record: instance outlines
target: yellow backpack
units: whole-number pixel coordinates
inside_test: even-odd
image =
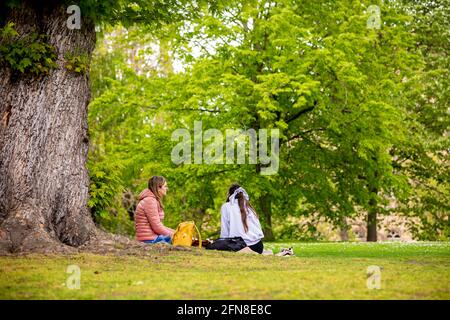
[[[179,224],[173,236],[172,240],[172,244],[175,246],[192,246],[194,233],[196,230],[199,237],[199,248],[201,248],[202,244],[201,235],[199,231],[194,222],[195,221],[187,221]]]

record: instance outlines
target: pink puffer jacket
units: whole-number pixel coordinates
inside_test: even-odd
[[[138,241],[149,240],[154,240],[159,235],[173,235],[174,231],[173,229],[165,227],[162,222],[164,218],[164,212],[155,196],[149,189],[146,189],[141,192],[135,214],[135,219],[136,237]]]

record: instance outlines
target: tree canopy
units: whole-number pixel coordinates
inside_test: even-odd
[[[261,216],[265,231],[271,233],[273,218],[281,225],[291,216],[321,216],[338,227],[345,227],[345,218],[377,213],[413,215],[421,219],[422,225],[413,225],[424,238],[448,237],[448,154],[444,144],[448,142],[447,78],[448,8],[423,1],[414,3],[393,1],[376,4],[380,11],[380,26],[370,25],[373,13],[372,1],[218,1],[211,5],[201,5],[189,20],[175,19],[157,30],[141,25],[131,27],[124,20],[122,25],[104,29],[92,65],[94,99],[90,106],[90,128],[92,143],[90,165],[93,182],[91,205],[107,219],[112,207],[123,212],[124,208],[117,197],[126,189],[134,193],[143,188],[149,175],[160,174],[167,176],[171,188],[168,200],[169,222],[175,225],[180,219],[193,218],[212,233],[217,232],[218,210],[226,195],[227,185],[236,180],[246,187]],[[262,164],[174,164],[169,155],[178,141],[172,141],[172,133],[177,129],[188,129],[194,142],[194,121],[201,121],[203,130],[217,129],[225,135],[226,129],[280,129],[280,157],[277,175],[260,175]],[[390,210],[387,205],[393,198],[401,205]],[[423,233],[429,223],[439,231]],[[203,140],[204,148],[217,142]]]

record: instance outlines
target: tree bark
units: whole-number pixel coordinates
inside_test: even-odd
[[[270,193],[266,192],[260,196],[258,200],[259,210],[258,209],[259,218],[264,235],[264,239],[267,241],[272,241],[275,239],[273,233],[271,220],[272,210],[271,206],[272,204],[271,197]],[[259,175],[261,171],[261,165],[259,162],[256,166],[256,173]],[[259,125],[255,127],[259,129]]]
[[[270,194],[263,194],[259,199],[259,205],[261,210],[260,213],[262,220],[262,226],[264,235],[264,239],[267,241],[271,241],[275,239],[274,238],[271,221],[271,201]]]
[[[369,201],[369,209],[367,221],[367,241],[370,242],[377,242],[377,203],[376,198],[377,192],[375,189],[372,194],[372,198]]]
[[[349,228],[346,217],[342,217],[340,223],[340,227],[339,225],[340,230],[339,233],[341,241],[348,241],[349,239],[349,237],[348,232]]]
[[[48,42],[55,47],[57,55],[57,67],[44,76],[25,75],[15,80],[10,69],[1,69],[0,88],[0,135],[0,252],[39,251],[57,247],[78,246],[87,242],[97,231],[87,206],[89,181],[86,165],[88,149],[87,106],[90,99],[89,76],[76,74],[65,68],[64,56],[68,52],[84,52],[90,56],[95,45],[95,29],[93,23],[82,17],[80,29],[70,30],[65,23],[69,16],[66,12],[66,8],[54,4],[47,7],[41,3],[23,2],[22,7],[8,13],[8,21],[14,22],[16,30],[22,36],[34,31],[48,35]]]

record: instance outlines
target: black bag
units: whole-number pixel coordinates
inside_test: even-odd
[[[246,244],[242,237],[234,237],[232,238],[220,238],[216,240],[212,243],[207,245],[204,249],[213,250],[232,251],[236,252],[248,246]]]

